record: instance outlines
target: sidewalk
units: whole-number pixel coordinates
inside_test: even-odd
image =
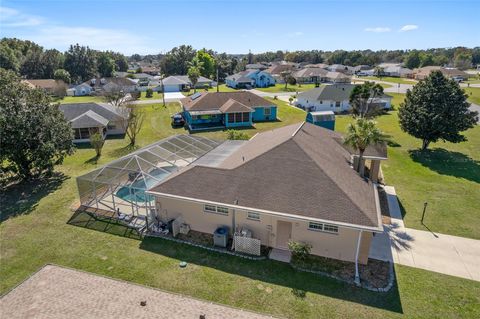
[[[373,258],[390,261],[400,264],[473,280],[480,281],[480,240],[466,238],[407,228],[405,226],[401,214],[400,208],[394,188],[386,185],[385,189],[387,196],[391,219],[391,225],[384,225],[385,233],[375,235],[371,247],[369,256]]]

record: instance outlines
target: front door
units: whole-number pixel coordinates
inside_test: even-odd
[[[276,240],[277,248],[286,249],[288,249],[288,243],[291,238],[292,232],[292,223],[290,222],[281,221],[277,221],[277,238]]]

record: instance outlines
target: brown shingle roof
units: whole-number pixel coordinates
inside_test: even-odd
[[[255,111],[251,108],[233,99],[229,99],[228,101],[223,104],[220,108],[221,113],[234,112],[251,112]]]
[[[247,143],[226,159],[218,168],[194,166],[152,188],[152,192],[181,196],[230,205],[237,201],[239,206],[288,214],[315,219],[379,229],[381,225],[376,199],[376,192],[372,183],[360,177],[350,166],[350,153],[335,140],[340,134],[306,123],[301,126],[291,126],[265,133],[261,133]]]
[[[250,92],[244,91],[238,92],[202,92],[200,96],[192,100],[192,98],[188,97],[180,100],[185,110],[190,111],[195,111],[218,110],[230,99],[234,100],[250,108],[262,106],[270,106],[274,104],[271,102]]]

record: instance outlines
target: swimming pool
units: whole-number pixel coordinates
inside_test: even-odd
[[[153,196],[145,193],[145,190],[149,189],[172,173],[172,172],[176,170],[176,166],[170,166],[168,167],[162,167],[162,169],[156,168],[149,172],[150,176],[146,175],[143,176],[146,178],[141,178],[134,182],[128,185],[120,187],[116,193],[116,196],[126,201],[133,202],[148,202],[153,200]],[[150,177],[151,176],[155,177],[154,178]]]

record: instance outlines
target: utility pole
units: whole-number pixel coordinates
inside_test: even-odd
[[[428,203],[426,202],[425,201],[422,215],[421,222],[422,226],[424,223],[423,224],[425,214],[426,212],[426,210]]]
[[[216,70],[216,74],[217,90],[217,94],[219,91],[219,75],[218,62],[217,64]]]

